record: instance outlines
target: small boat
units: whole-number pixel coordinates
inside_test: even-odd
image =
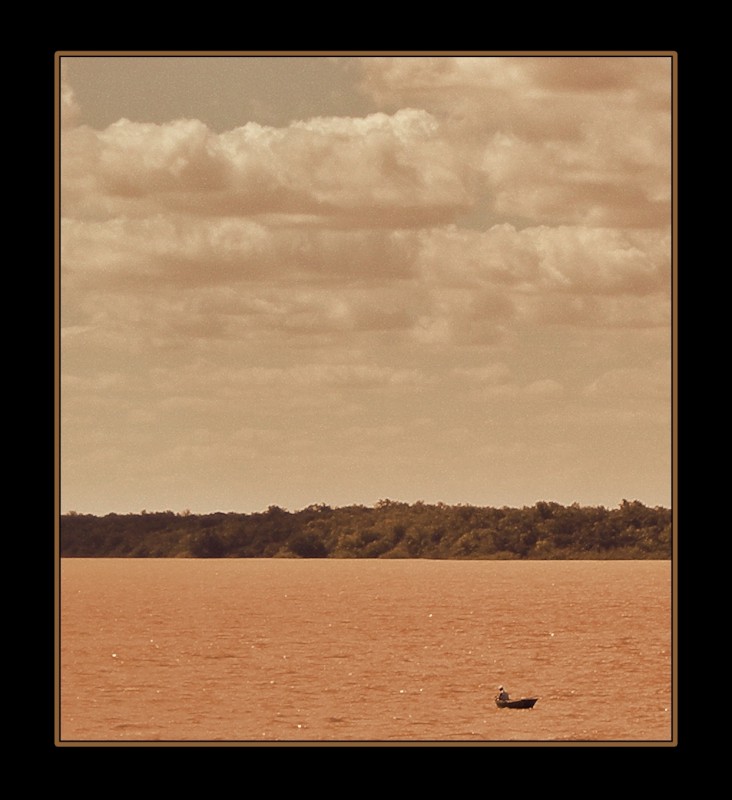
[[[533,708],[538,699],[539,698],[523,698],[512,700],[502,700],[496,697],[496,705],[500,708],[529,709]]]

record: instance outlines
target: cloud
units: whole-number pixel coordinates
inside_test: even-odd
[[[540,288],[566,288],[576,292],[615,295],[629,294],[640,296],[662,290],[669,286],[670,270],[670,240],[668,234],[651,231],[639,232],[577,226],[572,227],[562,226],[551,228],[544,226],[522,231],[521,236],[532,243],[531,249],[538,255],[541,277]]]
[[[461,149],[462,157],[481,174],[490,212],[506,217],[544,223],[599,226],[668,227],[670,220],[670,190],[671,58],[657,57],[493,57],[363,58],[363,89],[386,106],[413,105],[427,110],[443,123],[443,135]]]
[[[198,120],[177,120],[161,125],[120,120],[99,133],[83,127],[64,135],[65,207],[67,216],[92,216],[95,212],[88,207],[90,188],[111,215],[171,211],[200,216],[247,216],[267,214],[308,215],[317,220],[334,218],[351,226],[416,226],[427,220],[452,219],[471,204],[468,170],[439,131],[439,124],[425,111],[404,108],[392,115],[377,113],[364,118],[317,118],[278,129],[253,123],[217,135]]]
[[[646,159],[642,154],[632,157],[632,137],[624,136],[619,142],[603,129],[602,135],[589,134],[583,143],[532,142],[501,134],[494,136],[482,151],[482,166],[494,213],[510,218],[518,218],[543,223],[555,223],[598,227],[619,226],[637,228],[666,228],[670,222],[670,152],[666,143],[659,140],[657,150]],[[627,125],[636,124],[632,118]],[[611,127],[617,127],[616,119]]]
[[[612,328],[641,330],[645,329],[667,331],[671,323],[671,312],[667,291],[636,297],[629,295],[608,296],[582,294],[574,295],[564,292],[550,292],[523,298],[522,304],[522,317],[541,326],[559,326],[600,330]]]
[[[65,220],[62,226],[63,292],[68,351],[94,344],[120,351],[209,347],[211,343],[308,339],[357,342],[359,337],[390,336],[392,341],[425,346],[497,344],[515,322],[588,327],[666,327],[669,323],[670,270],[667,234],[650,231],[629,232],[571,226],[516,229],[509,225],[497,225],[486,231],[462,230],[452,226],[411,231],[387,231],[272,228],[251,219],[215,219],[159,214],[147,219]]]
[[[581,226],[542,226],[519,229],[505,222],[482,232],[449,226],[420,233],[419,267],[424,276],[435,282],[470,288],[492,285],[523,286],[541,291],[564,288],[579,292],[595,292],[607,294],[648,293],[667,286],[670,273],[670,240],[667,232],[622,230]]]
[[[581,226],[531,227],[518,230],[507,223],[483,231],[465,230],[451,226],[421,232],[415,268],[434,299],[431,311],[422,321],[424,339],[432,341],[449,338],[457,328],[467,329],[484,342],[495,340],[509,323],[520,320],[549,324],[608,326],[668,326],[670,310],[670,243],[668,233],[654,230],[633,231]],[[483,326],[483,333],[476,333],[478,324]]]
[[[463,367],[453,369],[453,374],[459,377],[464,378],[481,383],[494,384],[502,382],[510,375],[510,371],[507,365],[503,363],[497,363],[484,366],[467,368]]]
[[[244,484],[265,504],[306,505],[328,486],[337,504],[348,497],[451,492],[445,499],[485,498],[485,485],[500,486],[499,504],[528,491],[532,501],[546,494],[545,458],[567,458],[571,475],[554,484],[558,495],[591,490],[577,481],[597,480],[604,501],[609,478],[625,490],[627,456],[615,444],[618,431],[659,465],[667,456],[660,434],[668,406],[671,245],[669,229],[669,88],[667,59],[406,58],[348,59],[349,73],[361,68],[364,89],[382,105],[364,116],[314,116],[278,126],[254,123],[216,131],[204,116],[150,123],[123,118],[99,131],[84,124],[74,92],[63,77],[61,269],[64,469],[67,494],[97,508],[123,497],[136,508],[251,504]],[[608,445],[617,449],[613,464],[606,460]]]
[[[587,385],[584,391],[584,395],[589,398],[597,398],[612,399],[623,398],[630,399],[639,397],[644,398],[668,399],[671,388],[670,384],[671,364],[666,360],[658,360],[649,366],[643,368],[637,367],[627,367],[609,370]]]
[[[158,125],[121,119],[100,132],[78,125],[64,133],[62,259],[67,315],[71,325],[109,331],[109,322],[147,326],[160,344],[271,333],[308,336],[394,331],[421,345],[498,343],[513,320],[525,319],[544,324],[667,325],[670,237],[657,212],[668,213],[664,148],[667,59],[463,58],[369,58],[361,61],[366,89],[382,100],[408,105],[362,117],[317,117],[278,128],[252,123],[218,134],[199,120],[181,119]],[[450,222],[483,193],[489,192],[491,213],[522,220],[521,224],[498,223],[481,230],[462,229]],[[558,127],[551,121],[565,114],[568,125]],[[464,102],[474,111],[461,115]]]
[[[564,394],[564,388],[560,382],[552,379],[543,379],[530,383],[525,390],[528,394],[536,396],[547,396],[552,397]]]
[[[324,280],[340,283],[407,279],[414,274],[414,244],[409,232],[356,230],[352,231],[271,227],[249,218],[199,218],[181,214],[157,214],[146,218],[113,217],[105,220],[64,219],[62,223],[62,253],[65,276],[77,283],[95,284],[101,279],[112,284],[149,286],[174,284],[179,287],[201,287],[234,283],[238,281]]]
[[[78,123],[80,119],[80,107],[77,101],[75,93],[72,86],[69,81],[68,73],[68,69],[62,60],[60,68],[60,120],[62,128],[67,129],[75,127]]]

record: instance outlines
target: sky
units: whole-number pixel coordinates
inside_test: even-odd
[[[60,501],[62,513],[253,512],[275,505],[294,511],[315,503],[374,505],[378,500],[516,507],[547,501],[616,507],[624,499],[668,507],[672,505],[672,176],[672,58],[669,54],[581,55],[248,55],[117,56],[73,53],[59,56],[61,202],[59,207]]]

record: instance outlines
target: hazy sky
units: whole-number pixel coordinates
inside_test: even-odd
[[[313,503],[373,505],[379,499],[521,507],[542,500],[614,507],[624,499],[671,505],[671,299],[672,61],[670,56],[362,57],[61,57],[61,509],[98,514],[164,510],[251,512],[277,505],[294,511]]]

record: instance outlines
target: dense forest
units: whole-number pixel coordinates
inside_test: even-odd
[[[274,505],[259,513],[214,513],[202,515],[171,511],[97,516],[72,512],[61,516],[59,534],[61,557],[220,558],[417,558],[440,559],[670,559],[672,548],[672,518],[670,510],[660,507],[650,508],[637,501],[624,501],[615,509],[543,502],[520,508],[414,503],[381,500],[373,507],[358,505],[336,508],[319,504],[292,513]]]

